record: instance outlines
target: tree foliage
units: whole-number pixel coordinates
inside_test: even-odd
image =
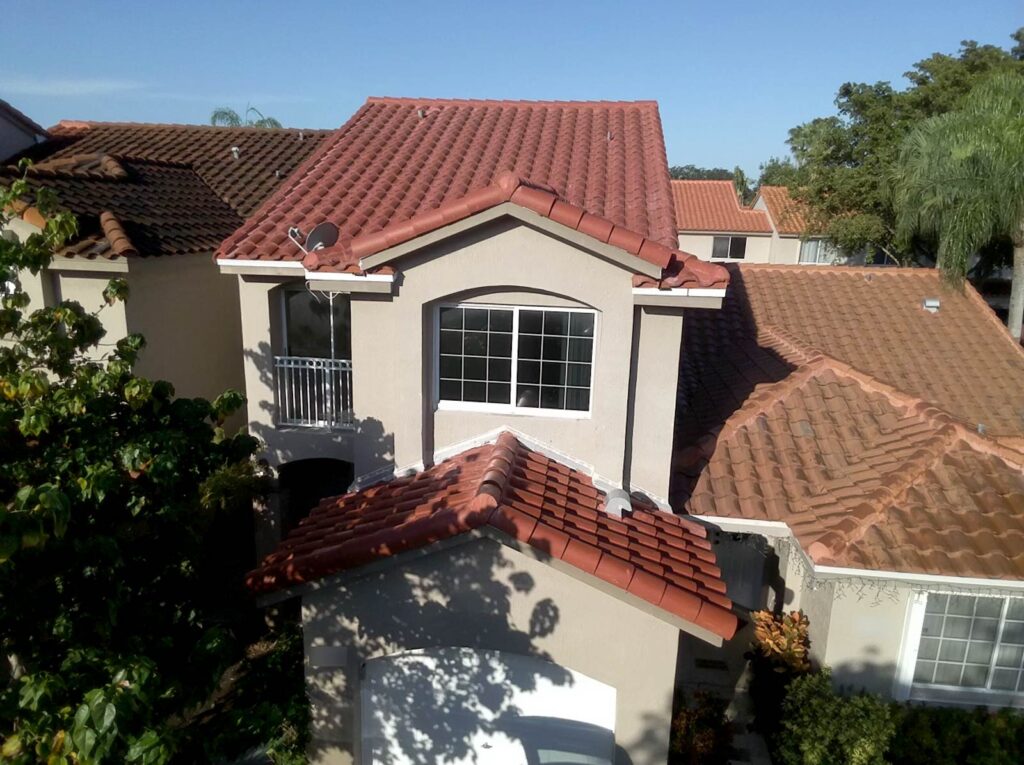
[[[0,492],[0,644],[12,671],[0,691],[0,735],[4,762],[167,763],[177,747],[191,708],[205,700],[227,666],[240,656],[237,628],[243,621],[239,568],[248,562],[252,533],[237,520],[251,517],[252,499],[261,486],[251,458],[257,443],[247,435],[226,435],[223,420],[242,405],[242,395],[229,391],[214,401],[175,398],[171,384],[137,377],[131,370],[145,341],[129,334],[103,356],[96,345],[104,335],[101,316],[70,300],[32,309],[18,278],[40,273],[76,226],[72,217],[56,209],[54,198],[43,190],[31,192],[32,202],[46,220],[45,229],[23,241],[0,235],[0,284],[6,284],[0,306]],[[0,193],[0,229],[31,193],[22,178]],[[103,294],[110,307],[127,297],[126,283],[114,279]]]
[[[252,106],[247,106],[243,116],[229,107],[218,107],[211,113],[210,124],[215,126],[236,127],[272,128],[281,128],[282,124],[275,118],[264,116],[260,110]]]
[[[995,73],[1002,72],[1019,76],[1024,75],[1022,56],[1024,29],[1013,35],[1018,45],[1011,51],[970,41],[963,42],[958,56],[937,53],[915,65],[906,75],[910,85],[901,91],[888,82],[843,84],[836,93],[837,114],[815,119],[791,129],[788,141],[795,159],[796,173],[785,183],[811,208],[811,226],[824,231],[842,250],[880,252],[907,264],[917,259],[927,260],[934,255],[934,243],[919,239],[907,241],[898,237],[895,204],[889,186],[904,138],[923,120],[959,108],[973,87]]]

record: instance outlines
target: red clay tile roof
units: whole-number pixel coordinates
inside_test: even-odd
[[[507,432],[500,435],[496,443],[474,448],[417,474],[323,501],[247,579],[248,587],[262,593],[307,582],[481,528],[488,527],[599,578],[678,617],[729,639],[738,625],[703,527],[692,521],[638,505],[618,518],[604,512],[604,496],[583,474],[528,448]]]
[[[770,234],[772,230],[770,223],[764,212],[747,208],[741,205],[732,180],[672,180],[671,185],[675,210],[676,223],[679,231],[758,233]]]
[[[1024,355],[970,286],[966,294],[944,291],[935,270],[812,268],[747,265],[736,270],[722,312],[689,312],[684,323],[685,345],[681,364],[672,496],[674,506],[692,514],[786,522],[815,563],[855,568],[1024,580],[1024,454],[1016,447],[1024,430]],[[922,310],[921,299],[935,295],[942,300],[937,314]],[[988,436],[976,432],[981,421]]]
[[[110,257],[129,252],[148,255],[212,251],[252,213],[314,150],[328,131],[251,129],[188,125],[160,125],[125,123],[62,122],[50,129],[50,139],[22,154],[35,162],[29,180],[55,189],[61,203],[79,217],[81,237],[70,245],[63,254],[90,257]],[[112,247],[98,218],[102,211],[118,221],[131,247]],[[9,178],[18,173],[9,167],[2,175]],[[238,159],[231,151],[238,148]]]
[[[655,102],[539,102],[371,98],[217,253],[222,258],[300,260],[304,255],[286,236],[290,225],[306,230],[325,220],[336,223],[342,231],[338,246],[307,261],[314,268],[355,271],[361,258],[508,200],[663,266],[668,280],[663,286],[724,286],[725,272],[690,265],[691,259],[676,250],[676,234],[660,118]]]
[[[808,212],[806,204],[791,197],[788,187],[762,185],[758,191],[758,195],[763,198],[772,221],[780,235],[802,235],[808,230]]]

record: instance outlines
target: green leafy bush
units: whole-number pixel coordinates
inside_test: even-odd
[[[754,728],[769,739],[777,732],[780,722],[782,701],[791,682],[796,678],[807,674],[811,669],[809,654],[811,642],[809,635],[809,621],[802,612],[796,611],[778,616],[769,611],[759,611],[752,614],[755,627],[751,650],[747,655],[751,669],[750,695],[755,709]]]
[[[885,754],[896,730],[897,709],[877,697],[868,695],[839,696],[832,686],[830,670],[824,670],[794,679],[782,705],[781,727],[776,740],[775,761],[781,765],[886,765]]]
[[[993,713],[983,708],[971,709],[928,707],[915,706],[899,708],[897,732],[890,747],[887,759],[893,765],[1018,765],[1024,761],[1024,716],[1012,710],[1003,710]]]
[[[669,765],[726,765],[731,752],[734,731],[732,723],[726,716],[727,702],[712,694],[704,691],[696,691],[693,696],[692,704],[682,692],[676,697],[671,732]]]

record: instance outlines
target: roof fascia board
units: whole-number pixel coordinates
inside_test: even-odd
[[[782,522],[709,516],[689,516],[695,519],[717,527],[723,531],[731,533],[755,533],[770,538],[793,539],[805,562],[812,571],[823,579],[864,578],[886,580],[929,586],[949,586],[1024,591],[1024,581],[1014,581],[967,577],[842,567],[817,564],[809,557],[786,523]]]
[[[660,267],[641,258],[556,222],[533,211],[510,202],[504,202],[470,216],[364,258],[359,262],[364,269],[380,266],[428,246],[502,217],[512,217],[526,224],[574,244],[633,273],[641,273],[654,278],[660,278],[663,272]]]
[[[649,288],[634,288],[632,292],[634,305],[651,307],[720,309],[726,293],[726,289],[680,288],[669,289]]]
[[[707,229],[702,230],[696,229],[678,229],[679,235],[697,235],[720,236],[734,236],[757,237],[772,237],[772,231],[735,231],[729,230]]]
[[[301,276],[308,281],[311,289],[329,292],[333,291],[346,292],[391,293],[394,281],[393,274],[369,274],[361,275],[348,273],[322,272],[313,272],[306,270],[300,261],[273,261],[218,259],[217,264],[222,274],[249,276]]]
[[[123,257],[107,258],[90,258],[62,256],[58,255],[52,259],[47,268],[52,271],[82,271],[108,273],[128,273],[130,269],[129,260]]]

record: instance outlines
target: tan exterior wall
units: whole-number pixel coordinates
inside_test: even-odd
[[[485,538],[445,549],[364,576],[330,584],[302,598],[302,617],[306,646],[307,683],[313,714],[312,762],[322,765],[352,765],[358,761],[359,666],[368,659],[417,648],[459,646],[541,656],[617,688],[616,740],[620,765],[665,765],[679,634],[678,629],[532,557]],[[469,690],[465,706],[494,704],[494,696]],[[430,720],[416,719],[408,727],[430,726]],[[527,686],[531,678],[515,678],[512,682]],[[449,708],[445,721],[458,719]],[[424,714],[422,709],[410,709],[411,716]]]
[[[713,241],[716,235],[731,235],[726,232],[721,234],[707,233],[680,233],[678,237],[679,247],[682,251],[692,254],[703,260],[711,260],[713,248]],[[732,236],[745,236],[747,240],[745,258],[741,261],[734,262],[759,263],[765,263],[772,262],[772,237],[767,234],[752,235],[752,234],[737,233]]]
[[[116,343],[128,333],[125,303],[119,302],[107,306],[103,298],[103,293],[110,279],[126,275],[99,271],[74,270],[72,271],[50,271],[54,286],[54,294],[57,301],[76,301],[88,312],[98,311],[106,333],[94,351],[94,355],[101,356],[111,351]]]
[[[629,484],[632,489],[641,491],[656,499],[667,501],[672,458],[679,362],[681,348],[683,319],[678,312],[649,308],[638,308],[635,320],[638,324],[633,360],[635,385],[631,403],[632,419],[629,436]]]
[[[797,237],[781,237],[774,233],[772,240],[772,262],[778,264],[795,264],[799,263],[799,257],[801,246],[801,240]]]
[[[126,305],[128,329],[134,333],[140,333],[148,340],[136,368],[139,375],[172,381],[179,396],[214,398],[228,388],[245,390],[240,351],[241,333],[238,292],[235,277],[221,275],[211,256],[202,254],[133,259],[127,278],[131,292]]]

